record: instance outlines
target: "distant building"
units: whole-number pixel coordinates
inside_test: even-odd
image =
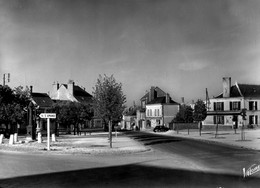
[[[226,76],[223,80],[223,91],[216,97],[209,99],[208,106],[208,115],[203,124],[205,126],[219,125],[227,128],[231,128],[235,126],[241,127],[244,121],[246,127],[256,127],[259,125],[260,109],[260,85],[244,84],[235,83],[232,87],[231,84],[231,78]],[[242,109],[247,109],[246,112],[247,116],[245,122],[240,114],[241,114]]]
[[[138,126],[142,129],[152,128],[156,126],[157,125],[164,125],[169,126],[168,124],[171,122],[178,112],[179,110],[179,104],[176,102],[172,100],[170,96],[158,87],[156,87],[152,86],[149,92],[148,92],[140,99],[141,103],[141,108],[137,113],[137,118]]]
[[[121,128],[123,129],[130,130],[134,129],[134,127],[136,124],[136,112],[137,112],[135,108],[130,108],[129,111],[126,112],[123,116],[123,121],[122,121],[123,123]]]
[[[81,87],[77,85],[74,84],[76,83],[70,80],[68,83],[69,84],[64,84],[54,83],[52,87],[52,91],[50,92],[50,96],[51,98],[54,102],[63,101],[79,102],[80,103],[88,104],[92,105],[93,103],[93,96],[86,91],[86,90]],[[94,117],[91,122],[86,122],[86,125],[83,126],[83,128],[104,128],[103,122],[101,119]]]
[[[51,99],[55,101],[69,101],[76,102],[92,104],[92,95],[80,87],[76,85],[75,84],[73,81],[69,81],[69,83],[68,84],[64,84],[54,83],[53,86],[52,90],[50,94]]]
[[[168,127],[169,127],[169,124],[174,118],[179,111],[179,103],[178,103],[174,101],[170,98],[169,94],[166,94],[166,95],[162,97],[158,97],[154,99],[146,104],[146,119],[150,121],[150,125],[152,129],[153,128],[157,125],[164,125]]]
[[[151,101],[157,98],[158,97],[162,97],[166,95],[166,93],[158,87],[156,87],[152,86],[150,89],[150,91],[149,91],[140,99],[141,103],[141,108],[144,109],[146,108],[146,104]]]

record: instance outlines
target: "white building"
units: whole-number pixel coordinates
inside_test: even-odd
[[[203,124],[205,126],[209,125],[214,125],[219,124],[217,125],[228,127],[232,127],[236,124],[239,128],[244,122],[245,127],[254,127],[258,126],[259,122],[260,114],[260,85],[242,84],[236,83],[231,87],[231,78],[226,76],[223,80],[223,92],[219,95],[209,100],[208,107],[209,107],[208,111],[208,115]],[[241,115],[240,115],[243,108],[247,109],[246,112],[247,116],[245,122],[243,119]]]
[[[169,128],[169,124],[173,119],[179,111],[179,104],[171,99],[168,93],[166,95],[162,97],[158,97],[154,99],[146,104],[146,119],[150,121],[150,125],[152,129],[153,128],[157,125],[165,125]]]

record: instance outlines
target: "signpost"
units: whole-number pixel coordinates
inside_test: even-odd
[[[50,119],[54,119],[56,118],[56,114],[54,113],[42,113],[39,115],[41,119],[42,118],[47,119],[47,150],[50,150]]]

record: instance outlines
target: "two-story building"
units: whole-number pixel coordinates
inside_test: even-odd
[[[179,110],[179,104],[171,99],[168,93],[166,95],[162,97],[158,97],[154,99],[146,104],[146,116],[147,120],[150,120],[150,124],[151,128],[153,128],[157,125],[164,125],[168,127],[169,127],[169,124],[173,119],[175,117]]]
[[[156,87],[152,86],[149,92],[146,93],[141,99],[141,108],[137,113],[137,118],[138,126],[142,129],[146,129],[153,128],[157,125],[163,125],[170,126],[167,124],[169,124],[179,111],[179,104],[171,99],[171,97],[165,92],[158,87]]]
[[[247,127],[253,127],[258,126],[259,122],[260,112],[260,85],[244,84],[235,83],[235,84],[231,86],[231,78],[226,76],[223,80],[223,92],[218,95],[218,96],[211,99],[207,102],[208,106],[208,115],[204,122],[203,121],[203,126],[207,126],[218,125],[231,128],[235,126],[240,127],[244,124]],[[242,109],[246,109],[246,120],[243,120],[241,113]]]

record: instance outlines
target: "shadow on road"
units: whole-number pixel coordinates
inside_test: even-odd
[[[154,135],[130,135],[128,134],[127,136],[132,138],[138,141],[144,142],[144,145],[152,145],[168,143],[175,142],[179,142],[183,140],[179,138],[175,138],[167,136],[159,135],[160,136]]]
[[[43,187],[118,187],[237,187],[235,188],[244,187],[259,187],[260,183],[260,179],[252,177],[250,179],[244,180],[242,176],[211,173],[178,169],[162,168],[137,164],[133,164],[129,165],[117,166],[103,168],[99,168],[79,170],[35,175],[5,179],[0,180],[0,188],[11,187],[27,187],[25,188],[36,187],[38,188]]]
[[[164,140],[161,139],[159,140],[153,141],[146,143],[143,144],[146,145],[152,145],[159,144],[170,143],[175,142],[179,142],[182,140],[174,139],[162,139]]]

